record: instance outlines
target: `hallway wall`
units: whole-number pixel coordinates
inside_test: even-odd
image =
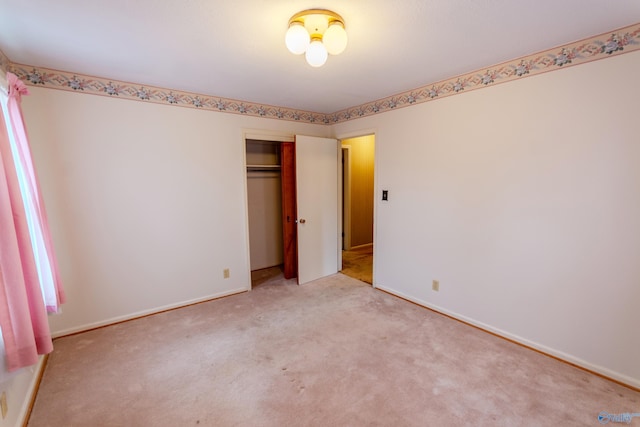
[[[350,146],[351,166],[351,202],[350,207],[351,225],[350,229],[351,235],[351,247],[373,243],[373,217],[374,195],[374,170],[375,148],[375,136],[373,135],[359,137],[342,140],[342,146]]]

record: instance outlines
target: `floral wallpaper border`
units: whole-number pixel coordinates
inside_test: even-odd
[[[207,110],[261,117],[313,123],[329,123],[325,114],[304,111],[213,96],[175,90],[114,80],[26,65],[11,63],[11,71],[29,85],[47,87],[69,91],[133,100]]]
[[[486,68],[364,104],[329,114],[318,113],[200,94],[125,82],[32,66],[10,63],[7,57],[0,51],[0,68],[8,68],[29,85],[48,87],[64,90],[148,102],[267,118],[323,124],[333,124],[426,102],[518,79],[614,56],[640,49],[640,23],[607,33]]]
[[[627,27],[538,53],[527,56],[432,84],[330,114],[330,123],[336,123],[433,100],[535,75],[565,68],[634,51],[640,49],[640,23]]]

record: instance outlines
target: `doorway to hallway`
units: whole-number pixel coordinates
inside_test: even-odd
[[[374,191],[375,135],[367,135],[342,140],[342,222],[342,273],[373,285],[374,228]]]

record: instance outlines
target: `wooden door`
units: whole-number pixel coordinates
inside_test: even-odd
[[[296,203],[296,193],[295,146],[294,142],[282,142],[280,146],[282,197],[283,250],[284,254],[283,258],[285,280],[297,277],[297,237],[296,214],[297,210]]]

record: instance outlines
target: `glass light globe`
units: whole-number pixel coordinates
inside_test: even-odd
[[[305,56],[307,61],[311,66],[315,67],[319,67],[325,64],[328,54],[326,49],[322,42],[318,39],[314,39],[309,46],[306,52]]]
[[[336,55],[342,53],[345,49],[347,45],[348,39],[347,34],[343,26],[340,22],[334,21],[325,32],[323,36],[323,42],[329,54]]]
[[[294,54],[298,55],[304,53],[307,49],[309,45],[310,41],[310,36],[308,32],[302,23],[298,22],[293,22],[289,28],[286,33],[285,40],[286,45],[289,51]]]

